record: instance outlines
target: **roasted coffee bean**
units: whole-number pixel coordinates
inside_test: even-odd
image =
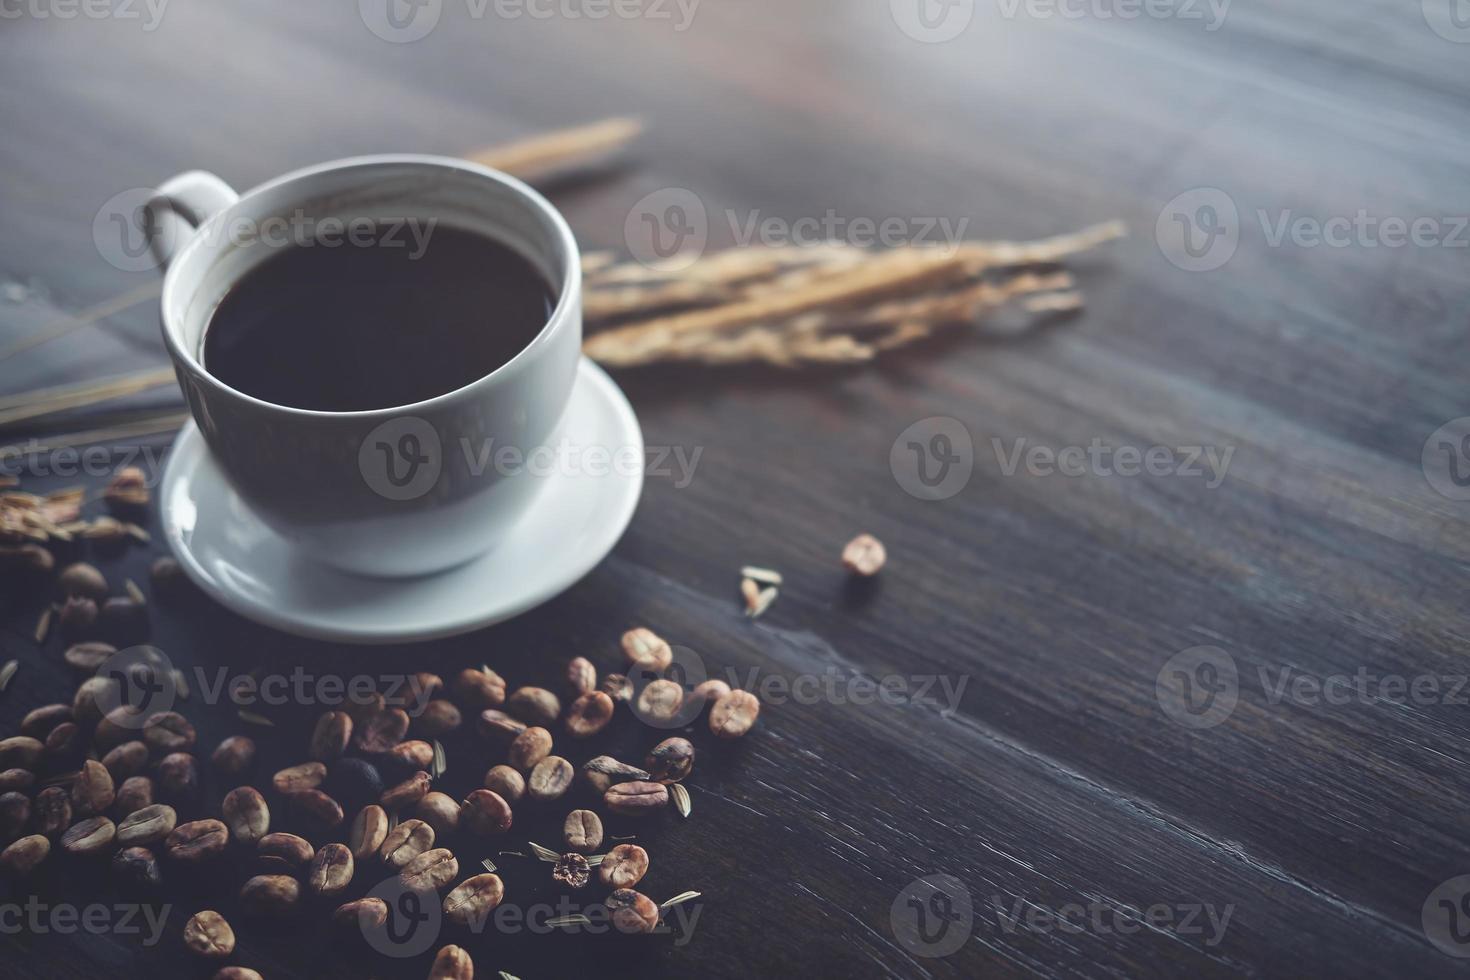
[[[82,596],[98,600],[105,598],[109,591],[108,583],[103,575],[96,567],[86,563],[79,562],[67,566],[58,573],[57,584],[58,594],[63,598],[71,596]]]
[[[98,816],[87,819],[75,824],[61,835],[60,844],[67,853],[78,855],[92,855],[111,849],[115,840],[116,828],[112,821],[105,817]]]
[[[73,815],[68,790],[61,786],[51,786],[43,789],[37,794],[31,806],[33,831],[49,838],[54,839],[73,823]]]
[[[597,689],[597,674],[595,666],[586,657],[577,657],[568,662],[565,672],[567,686],[573,697],[579,697]]]
[[[468,952],[459,946],[451,945],[441,948],[436,955],[427,980],[473,980],[474,972],[472,960]]]
[[[399,824],[388,832],[379,850],[379,855],[382,861],[391,868],[402,869],[414,859],[432,848],[436,839],[436,834],[432,826],[421,820],[409,819]]]
[[[154,800],[154,786],[152,780],[145,776],[135,776],[126,778],[117,792],[114,807],[114,813],[121,818],[152,804]]]
[[[419,740],[409,740],[395,745],[384,757],[397,764],[410,769],[427,769],[432,763],[434,754],[433,747],[429,742]]]
[[[568,850],[584,853],[593,853],[601,846],[603,839],[603,828],[600,818],[593,810],[579,809],[571,812],[564,821],[563,836],[564,844]]]
[[[211,757],[211,761],[214,767],[224,774],[234,776],[241,775],[252,767],[256,754],[255,742],[247,736],[237,735],[224,739],[216,748]]]
[[[649,862],[648,854],[642,847],[631,844],[619,844],[606,854],[599,868],[599,878],[603,885],[616,889],[630,888],[638,883],[647,873]]]
[[[569,761],[559,756],[547,756],[533,768],[527,780],[527,791],[530,798],[538,802],[548,802],[561,798],[570,787],[576,771]]]
[[[445,836],[454,832],[458,826],[460,807],[453,797],[441,792],[429,792],[414,806],[414,812],[417,817],[434,827],[437,835]]]
[[[112,874],[123,886],[139,890],[155,890],[162,884],[162,876],[154,851],[144,847],[127,847],[114,854],[111,863]]]
[[[162,804],[155,804],[136,811],[121,819],[116,828],[116,838],[119,845],[125,847],[151,845],[166,840],[175,828],[177,821],[177,813],[172,807]]]
[[[604,801],[610,811],[623,815],[634,816],[645,815],[660,810],[668,804],[668,790],[664,784],[642,781],[614,784],[604,795]]]
[[[725,681],[717,679],[709,679],[699,684],[686,696],[685,703],[686,709],[692,706],[692,712],[689,716],[691,720],[707,706],[717,702],[721,698],[731,692],[731,688]]]
[[[220,820],[204,819],[178,825],[164,840],[164,850],[169,859],[188,864],[200,864],[217,856],[223,852],[228,842],[228,829]]]
[[[11,583],[27,591],[35,590],[49,582],[56,565],[56,559],[50,550],[39,544],[31,543],[18,546],[0,546],[0,570],[19,582]]]
[[[627,888],[622,888],[613,892],[607,899],[605,904],[611,910],[611,921],[618,931],[625,934],[644,934],[652,932],[658,925],[660,915],[657,905],[645,895]]]
[[[461,711],[449,700],[438,699],[429,701],[424,707],[422,713],[412,720],[412,731],[426,738],[440,738],[458,729],[462,722]]]
[[[349,841],[354,858],[358,861],[364,861],[377,853],[387,835],[389,827],[388,817],[382,807],[375,805],[370,805],[363,808],[354,819],[350,832]]]
[[[163,556],[153,560],[149,570],[150,584],[154,595],[166,603],[178,602],[191,591],[192,585],[177,560],[168,556]]]
[[[636,706],[638,715],[645,721],[656,724],[667,724],[672,722],[678,714],[683,700],[684,692],[681,685],[672,680],[658,679],[647,684],[637,697]]]
[[[548,727],[554,724],[560,713],[560,701],[553,692],[543,688],[527,686],[518,689],[506,699],[506,709],[514,716],[532,725]]]
[[[71,801],[74,814],[84,817],[99,815],[107,810],[115,800],[115,785],[111,775],[101,762],[91,759],[84,761],[71,789]]]
[[[50,841],[44,836],[38,834],[23,837],[4,848],[0,853],[0,872],[9,877],[17,878],[27,875],[43,862],[50,852],[51,846]]]
[[[0,740],[0,769],[18,768],[35,771],[44,751],[44,745],[40,740],[27,736],[15,736]]]
[[[425,703],[428,699],[441,696],[444,689],[444,682],[440,676],[431,672],[419,672],[409,676],[397,697],[387,699],[389,705],[407,708]]]
[[[342,707],[351,718],[354,724],[354,728],[362,724],[369,718],[383,711],[387,706],[386,699],[381,693],[373,692],[368,695],[363,695],[355,690]]]
[[[352,853],[347,846],[340,843],[330,843],[323,846],[313,859],[308,877],[308,886],[315,895],[326,897],[334,896],[345,890],[352,880],[355,866]]]
[[[143,740],[153,751],[161,755],[170,753],[190,751],[195,746],[196,732],[193,726],[181,715],[175,712],[168,711],[155,713],[147,718],[143,730]]]
[[[230,791],[223,799],[221,807],[224,820],[230,830],[232,838],[239,844],[254,845],[270,830],[270,811],[265,799],[257,790],[249,786],[241,786]]]
[[[388,916],[388,905],[382,898],[368,897],[347,902],[337,907],[332,914],[333,921],[339,925],[360,927],[364,933],[381,928],[386,924]]]
[[[484,788],[494,791],[513,805],[521,799],[525,791],[525,780],[521,773],[513,767],[504,764],[495,766],[486,772],[483,783]]]
[[[102,719],[104,712],[102,705],[116,703],[118,698],[116,679],[105,676],[92,676],[84,680],[78,687],[72,703],[73,720],[84,727],[96,726]]]
[[[273,776],[272,784],[277,793],[288,796],[297,793],[318,788],[326,778],[327,768],[322,762],[312,761],[282,769]]]
[[[495,672],[487,667],[479,669],[466,669],[456,676],[451,689],[454,697],[464,709],[475,711],[498,707],[505,702],[507,689],[505,681]]]
[[[419,771],[402,782],[385,790],[378,801],[387,810],[392,811],[415,804],[428,793],[431,781],[427,772]]]
[[[142,774],[147,766],[150,753],[147,745],[141,741],[125,742],[109,751],[102,757],[101,762],[116,781],[120,781]]]
[[[729,693],[716,702],[709,716],[709,727],[716,736],[723,738],[736,738],[744,735],[753,727],[760,710],[760,703],[756,696],[743,690],[737,690]]]
[[[386,753],[403,740],[409,728],[410,718],[402,708],[386,708],[357,722],[353,738],[354,745],[361,751],[370,755]]]
[[[408,890],[418,892],[436,891],[449,885],[458,876],[458,861],[447,848],[435,848],[424,852],[404,866],[399,873],[399,883]]]
[[[125,704],[111,710],[98,722],[93,734],[93,741],[99,751],[105,752],[121,744],[138,738],[146,718],[142,711],[130,705]]]
[[[585,738],[602,731],[612,719],[615,706],[611,696],[599,691],[582,694],[568,708],[565,724],[566,730],[573,738]]]
[[[127,596],[115,596],[107,599],[99,605],[94,628],[95,634],[113,643],[130,645],[142,642],[150,633],[149,611],[147,605]]]
[[[32,710],[25,715],[20,725],[19,734],[42,740],[59,724],[73,721],[73,713],[70,705],[62,704],[51,704]]]
[[[324,832],[340,825],[344,818],[344,810],[337,801],[320,790],[310,789],[292,795],[289,799],[292,806],[317,829]]]
[[[90,641],[70,645],[63,654],[63,660],[71,668],[83,674],[90,675],[94,674],[117,652],[117,648],[111,644],[98,641]]]
[[[309,754],[311,759],[321,762],[330,762],[341,756],[346,750],[351,740],[353,725],[351,717],[343,711],[328,711],[321,715],[316,724],[311,737]]]
[[[240,891],[240,903],[243,910],[252,915],[269,916],[282,916],[293,912],[300,903],[300,885],[296,878],[285,875],[258,875],[245,882]]]
[[[20,768],[9,768],[0,773],[0,792],[19,791],[27,791],[35,784],[35,774],[28,769]]]
[[[672,650],[669,644],[650,630],[641,627],[627,631],[622,637],[621,645],[630,664],[644,670],[660,673],[667,669],[672,661]]]
[[[569,853],[561,856],[557,861],[553,869],[553,879],[575,889],[583,888],[590,880],[591,873],[589,864],[585,856],[578,853]]]
[[[279,832],[265,834],[256,844],[257,856],[277,858],[296,868],[303,867],[313,860],[316,851],[307,840],[294,834]]]
[[[483,923],[504,898],[504,884],[496,874],[484,873],[470,877],[451,890],[444,899],[442,910],[448,920],[462,926],[469,926],[475,923]]]
[[[214,974],[211,980],[263,980],[260,973],[252,969],[236,966],[227,966],[222,968]]]
[[[527,726],[523,723],[502,711],[494,709],[486,709],[480,713],[477,725],[478,731],[484,736],[495,739],[512,739],[527,730]]]
[[[78,596],[70,596],[64,600],[56,616],[56,620],[63,637],[70,641],[87,639],[97,635],[97,622],[100,610],[99,604],[94,599]]]
[[[622,674],[609,674],[604,676],[599,689],[608,695],[615,702],[627,702],[631,700],[633,693],[633,686],[628,677]]]
[[[549,755],[553,746],[552,734],[544,727],[530,727],[514,738],[507,751],[507,759],[510,765],[524,773],[529,772],[536,764]]]
[[[44,757],[52,768],[64,768],[73,764],[86,753],[86,743],[79,728],[74,722],[62,722],[50,731],[44,741]]]
[[[459,822],[461,828],[476,836],[490,836],[506,832],[512,826],[512,811],[510,805],[498,794],[490,790],[480,789],[472,792],[466,797],[461,810]]]
[[[383,779],[378,768],[371,763],[359,758],[348,757],[335,760],[329,767],[326,779],[321,787],[324,792],[341,802],[345,809],[352,811],[378,801],[383,792]]]
[[[31,800],[23,793],[15,791],[0,794],[0,841],[8,843],[20,837],[30,820],[32,813]]]
[[[654,747],[645,759],[645,768],[650,772],[652,781],[665,783],[678,782],[687,776],[692,769],[695,753],[693,745],[686,739],[679,737],[674,737],[665,740]]]
[[[197,761],[192,755],[185,753],[172,753],[159,762],[156,772],[156,788],[161,801],[185,808],[195,805],[199,799],[201,787],[199,770]]]
[[[183,931],[183,942],[186,949],[198,956],[209,959],[222,959],[232,955],[237,941],[233,929],[220,913],[212,910],[203,910],[193,915],[187,922]]]

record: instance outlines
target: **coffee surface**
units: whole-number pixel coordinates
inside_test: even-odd
[[[207,323],[203,347],[203,367],[226,385],[273,404],[322,411],[360,411],[405,405],[453,391],[495,370],[523,350],[545,325],[554,306],[554,293],[539,272],[521,254],[489,237],[438,224],[419,242],[405,232],[370,245],[312,243],[284,247],[244,276],[224,297]]]

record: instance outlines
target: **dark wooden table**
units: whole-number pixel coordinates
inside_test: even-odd
[[[115,195],[197,166],[244,187],[305,163],[383,150],[455,152],[630,111],[650,124],[625,169],[552,191],[584,246],[620,248],[632,205],[659,188],[688,187],[705,203],[716,248],[752,216],[968,220],[967,237],[1033,238],[1123,217],[1131,237],[1074,263],[1089,302],[1083,316],[1006,340],[960,335],[851,372],[655,369],[617,373],[652,444],[702,451],[692,483],[652,477],[631,528],[608,560],[564,595],[513,622],[456,640],[395,649],[334,648],[277,634],[212,607],[155,614],[155,642],[187,668],[389,674],[489,663],[515,683],[550,682],[573,653],[614,670],[620,632],[643,623],[772,694],[752,736],[723,746],[701,733],[690,821],[659,817],[634,830],[654,855],[649,894],[701,890],[693,931],[641,939],[516,933],[467,939],[480,975],[568,976],[1450,975],[1464,970],[1464,879],[1470,868],[1465,586],[1470,547],[1463,443],[1430,435],[1466,414],[1468,57],[1445,3],[1240,3],[1211,31],[1214,15],[1123,18],[1089,6],[963,5],[925,29],[905,4],[703,0],[686,26],[672,3],[637,18],[506,16],[445,0],[437,28],[412,44],[379,40],[349,3],[168,4],[161,19],[37,16],[69,8],[43,0],[0,22],[0,330],[7,345],[153,281],[107,262],[92,238],[94,218]],[[205,975],[178,946],[182,923],[223,888],[172,891],[161,942],[113,928],[75,934],[0,921],[0,975],[141,977]],[[0,395],[164,363],[155,306],[144,301],[0,364]],[[239,962],[271,977],[423,976],[429,957],[376,957],[314,915],[278,925],[239,920]],[[7,594],[3,654],[23,664],[0,706],[8,734],[26,707],[71,696],[59,640],[33,644],[35,601]],[[911,424],[948,417],[971,438],[969,481],[947,500],[919,500],[889,450]],[[80,862],[53,861],[33,885],[6,887],[6,904],[125,902]],[[860,530],[887,542],[890,565],[866,590],[846,582],[836,554]],[[784,571],[782,596],[761,621],[743,618],[734,586],[747,561]],[[262,739],[265,770],[294,761],[315,709],[285,704]],[[545,865],[503,857],[511,903],[554,900]],[[449,741],[451,791],[471,789],[492,754],[470,736]],[[1079,463],[1093,446],[1169,450],[1154,472],[1120,476],[1111,457]],[[240,726],[232,705],[192,705],[205,751]],[[1223,479],[1178,472],[1192,446],[1232,453]],[[142,576],[158,546],[99,561],[113,579]],[[1017,448],[1062,451],[1081,476],[1008,460]],[[610,745],[635,757],[654,735],[624,717]],[[553,843],[554,815],[530,813],[510,837]],[[1409,245],[1358,214],[1425,223]],[[1194,257],[1178,248],[1179,220],[1193,221]],[[1316,242],[1298,217],[1326,223],[1334,243]],[[27,475],[28,488],[77,482]]]

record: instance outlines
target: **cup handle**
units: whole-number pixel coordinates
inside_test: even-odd
[[[160,266],[165,269],[182,246],[206,219],[239,201],[239,194],[220,178],[212,173],[196,170],[179,174],[160,185],[148,203],[145,229],[150,249]]]

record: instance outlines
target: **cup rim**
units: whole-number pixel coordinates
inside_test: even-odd
[[[163,279],[161,311],[162,331],[170,355],[194,377],[205,381],[222,392],[255,407],[300,418],[324,420],[360,420],[430,411],[525,368],[526,363],[551,342],[552,336],[568,327],[580,302],[581,256],[573,234],[561,213],[539,192],[512,175],[467,160],[426,154],[372,154],[339,159],[293,170],[241,192],[236,202],[210,216],[196,228],[170,262]],[[556,247],[567,256],[556,303],[538,334],[507,361],[465,385],[419,401],[381,408],[347,411],[328,411],[300,408],[261,399],[224,383],[205,368],[200,359],[182,343],[182,323],[170,323],[170,294],[180,289],[181,270],[191,254],[209,247],[211,226],[219,222],[241,202],[263,192],[334,170],[400,164],[459,170],[494,181],[525,200],[550,223]]]

